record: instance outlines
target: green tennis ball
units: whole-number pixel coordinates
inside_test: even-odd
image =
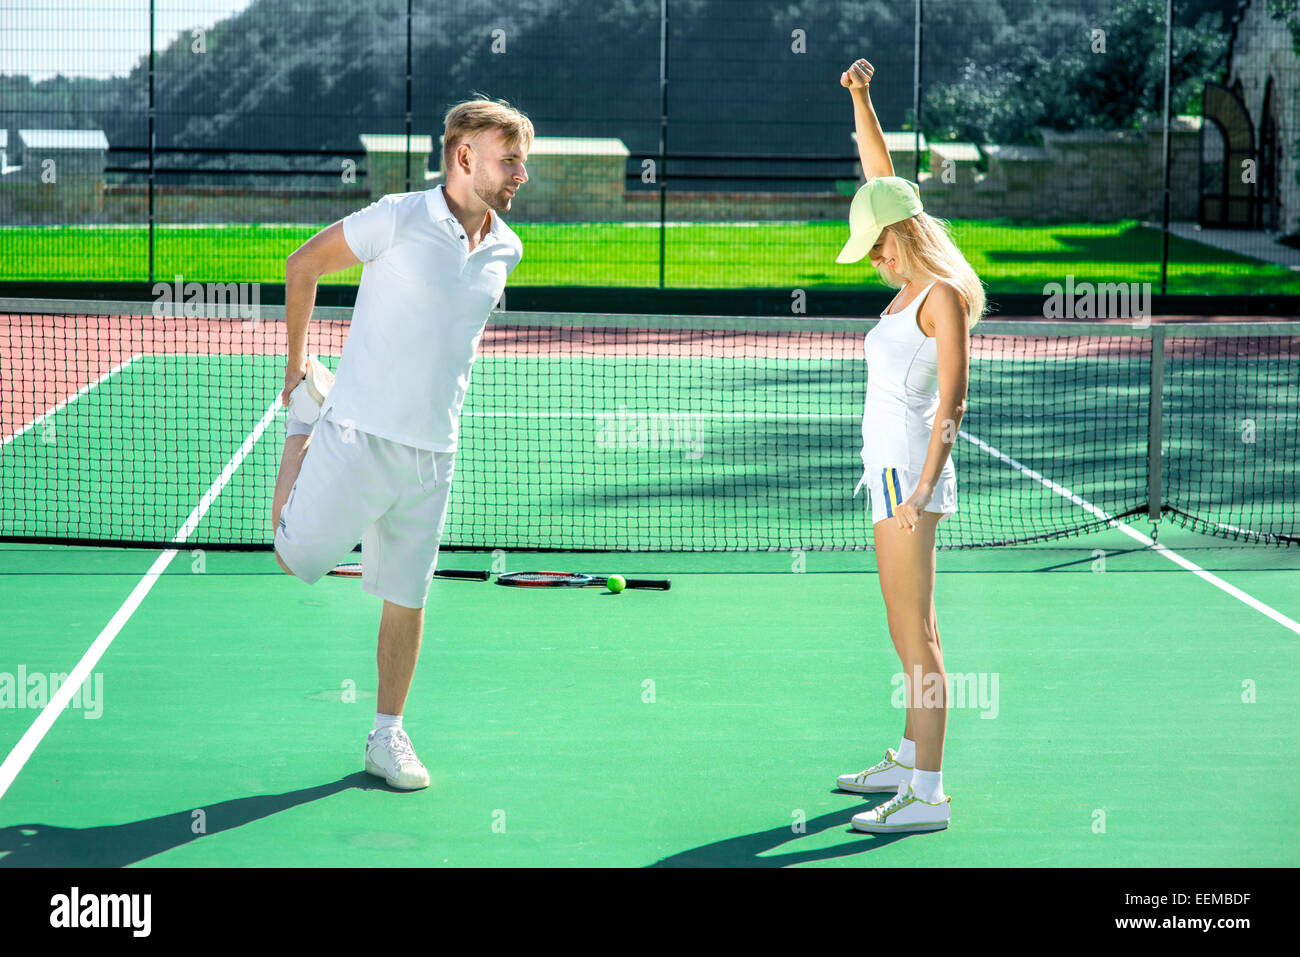
[[[622,575],[614,575],[607,578],[607,586],[610,592],[616,593],[620,593],[626,588],[626,582]]]

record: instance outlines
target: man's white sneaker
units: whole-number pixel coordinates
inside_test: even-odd
[[[314,356],[308,358],[306,376],[290,394],[290,403],[288,409],[288,418],[310,426],[318,419],[322,405],[334,382],[334,374]]]
[[[911,781],[914,768],[900,764],[897,760],[897,753],[891,747],[887,752],[885,759],[875,765],[860,772],[840,775],[837,780],[837,786],[841,789],[856,793],[895,792],[902,783]]]
[[[852,826],[858,830],[876,833],[890,833],[906,831],[933,831],[947,828],[950,822],[950,797],[946,796],[939,802],[932,803],[923,801],[913,793],[910,782],[899,785],[896,796],[884,804],[852,817]]]
[[[368,736],[365,752],[365,772],[385,779],[389,786],[400,789],[419,789],[429,786],[429,776],[427,770],[415,755],[409,738],[403,730],[395,728],[386,728],[381,731],[371,731]]]

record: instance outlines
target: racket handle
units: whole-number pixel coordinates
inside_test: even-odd
[[[483,570],[476,570],[436,569],[435,576],[447,578],[464,579],[487,581],[490,576],[490,572]]]
[[[626,579],[626,588],[633,589],[645,589],[670,590],[670,580],[648,580]]]

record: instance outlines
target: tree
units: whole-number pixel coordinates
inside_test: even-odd
[[[1137,129],[1143,120],[1162,117],[1164,73],[1164,0],[1119,0],[1108,17],[1095,17],[1062,10],[1037,11],[991,50],[988,65],[967,61],[961,80],[927,89],[921,121],[930,138],[1009,143],[1038,143],[1037,126],[1066,131],[1081,129]],[[1171,113],[1197,112],[1204,83],[1222,64],[1228,46],[1220,12],[1202,13],[1194,27],[1174,26],[1173,43]]]

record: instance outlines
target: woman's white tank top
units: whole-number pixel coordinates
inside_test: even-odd
[[[866,468],[895,467],[919,472],[924,464],[939,403],[937,352],[935,339],[924,334],[917,324],[918,310],[935,283],[931,283],[906,307],[894,314],[882,313],[880,322],[866,335],[864,344],[868,378],[862,425],[862,459]],[[950,457],[945,465],[945,472],[952,468]]]

